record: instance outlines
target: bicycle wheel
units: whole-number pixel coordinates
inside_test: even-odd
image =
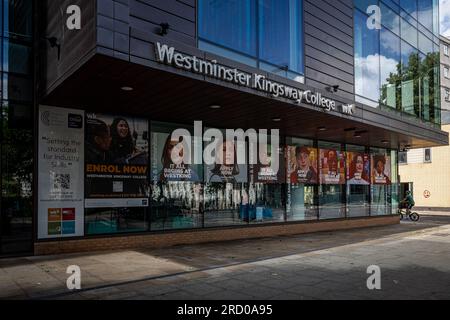
[[[412,213],[411,213],[409,217],[410,217],[411,221],[415,222],[419,221],[420,217],[418,213],[414,212]]]

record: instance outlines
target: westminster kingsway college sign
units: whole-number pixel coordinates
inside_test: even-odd
[[[305,103],[322,108],[326,111],[339,111],[349,115],[353,115],[355,106],[352,104],[341,105],[340,111],[335,100],[324,97],[321,93],[308,90],[304,90],[274,81],[268,79],[263,75],[257,73],[251,74],[239,70],[235,68],[231,68],[221,65],[215,60],[208,60],[192,55],[187,55],[179,52],[173,47],[157,42],[155,47],[156,51],[156,58],[159,63],[170,65],[180,69],[199,74],[212,78],[242,86],[267,93],[276,98],[285,98],[298,104]]]

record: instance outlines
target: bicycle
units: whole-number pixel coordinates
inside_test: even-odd
[[[408,216],[410,220],[414,222],[418,222],[420,219],[420,215],[416,212],[412,212],[411,210],[405,209],[400,209],[399,207],[398,212],[399,216],[400,214],[400,219],[403,220],[405,219],[405,215],[407,218]]]

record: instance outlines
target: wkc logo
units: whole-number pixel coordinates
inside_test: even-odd
[[[83,118],[81,115],[73,114],[69,114],[68,117],[68,126],[69,128],[78,129],[82,129],[83,127]]]

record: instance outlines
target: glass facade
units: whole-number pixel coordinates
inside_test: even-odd
[[[266,163],[247,165],[235,164],[237,149],[235,141],[225,141],[221,146],[222,156],[234,163],[193,165],[194,159],[203,158],[205,143],[190,126],[141,119],[105,117],[112,122],[105,124],[105,141],[120,156],[124,145],[114,146],[114,136],[122,125],[128,129],[127,137],[134,142],[134,148],[147,149],[146,158],[136,158],[136,150],[123,152],[149,168],[148,176],[135,192],[137,198],[145,198],[147,205],[129,207],[125,205],[82,208],[85,236],[151,232],[328,220],[390,215],[396,214],[399,202],[398,157],[397,150],[383,149],[296,137],[282,137],[279,150],[271,150],[271,141],[267,141],[265,157],[278,157],[281,169],[274,173]],[[439,51],[436,0],[355,1],[355,65],[356,95],[363,103],[400,112],[433,124],[440,124],[439,93]],[[0,213],[0,254],[32,251],[33,235],[33,212],[34,130],[33,35],[33,0],[4,0],[0,7],[1,28],[0,105],[1,134],[0,139]],[[303,81],[304,68],[303,45],[303,0],[256,0],[220,1],[198,0],[198,32],[200,48],[287,78]],[[172,132],[180,128],[192,135],[190,161],[173,163],[170,156],[180,141],[171,139]],[[377,4],[381,13],[381,28],[369,29],[367,22],[370,17],[366,7]],[[127,185],[115,180],[112,193],[120,194]],[[85,178],[86,197],[90,191]]]
[[[275,74],[302,82],[304,70],[303,45],[303,0],[255,0],[221,1],[199,0],[198,5],[198,24],[199,48],[264,70]]]
[[[396,110],[417,119],[439,126],[441,122],[439,78],[439,45],[438,0],[385,0],[381,1],[367,0],[355,0],[354,18],[355,36],[355,92],[357,101],[376,107],[385,108],[389,110]],[[373,6],[377,6],[379,10],[374,10]]]
[[[1,194],[0,211],[1,218],[0,225],[0,254],[8,254],[32,251],[32,227],[33,205],[32,197],[33,167],[33,86],[32,51],[33,29],[32,0],[7,0],[0,2],[1,51],[0,80],[1,84],[0,89],[1,110],[0,115],[1,126],[0,141],[0,190]]]
[[[302,222],[376,216],[396,214],[398,204],[397,151],[372,148],[291,137],[283,137],[279,150],[273,150],[270,141],[259,147],[257,164],[237,164],[239,145],[236,140],[220,142],[217,150],[223,150],[222,154],[217,153],[213,164],[193,164],[195,159],[203,159],[203,153],[211,142],[203,142],[203,136],[195,136],[196,132],[193,127],[161,122],[150,122],[150,203],[149,208],[87,209],[85,219],[86,235],[140,232],[150,232],[254,225],[293,222]],[[277,152],[280,170],[275,173],[263,158],[272,159],[272,152]],[[172,134],[181,129],[191,137],[187,140],[173,139]],[[171,157],[175,149],[184,159],[181,163],[174,163]],[[249,142],[244,142],[245,158],[250,156]],[[102,220],[111,222],[97,225],[94,233],[93,223]],[[182,141],[186,142],[181,149],[176,149]],[[218,130],[225,137],[226,131]]]

